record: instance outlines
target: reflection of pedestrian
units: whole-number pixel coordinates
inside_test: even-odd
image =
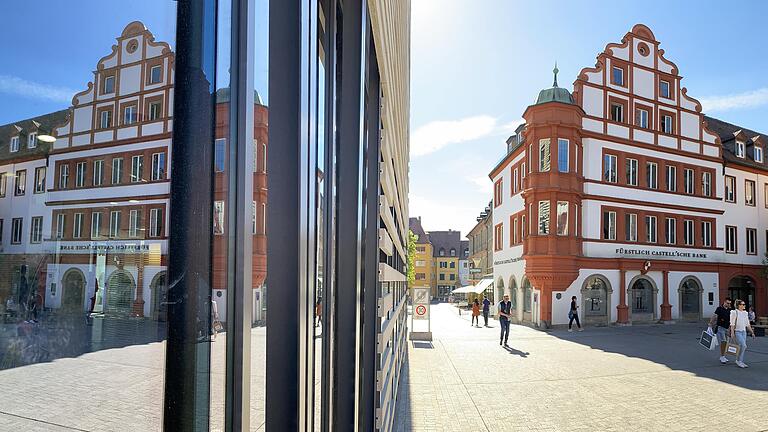
[[[505,345],[503,346],[508,347],[508,341],[510,328],[511,308],[511,303],[508,295],[505,295],[503,301],[500,302],[498,306],[499,308],[499,322],[501,326],[500,345]]]
[[[488,327],[489,312],[490,302],[487,297],[484,294],[484,298],[482,303],[483,305],[482,312],[483,310],[484,326]]]
[[[322,316],[322,298],[318,298],[315,305],[315,327],[317,327],[320,325]]]
[[[569,324],[568,331],[572,333],[572,324],[575,319],[579,331],[584,331],[581,327],[578,315],[578,305],[576,300],[577,298],[576,296],[572,296],[572,300],[570,306],[568,317],[569,317]]]
[[[477,298],[475,298],[473,303],[472,306],[472,318],[471,325],[475,325],[480,328],[479,324],[480,306],[479,302]]]
[[[211,333],[211,341],[215,341],[217,333],[223,329],[223,327],[220,321],[218,311],[217,302],[212,298],[211,305],[211,320],[212,324]]]
[[[27,307],[27,319],[29,322],[36,323],[38,322],[38,295],[35,293],[31,293],[28,300]]]

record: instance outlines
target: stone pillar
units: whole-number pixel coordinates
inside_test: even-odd
[[[619,284],[620,300],[619,304],[617,307],[617,324],[629,324],[628,311],[628,307],[626,303],[626,286],[625,273],[626,271],[622,268],[620,271],[620,280]]]
[[[672,306],[669,302],[669,291],[668,270],[662,271],[663,275],[663,301],[661,305],[661,320],[665,322],[672,322],[671,310]]]

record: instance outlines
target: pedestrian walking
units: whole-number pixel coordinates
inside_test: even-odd
[[[315,325],[313,326],[317,327],[320,326],[322,315],[323,308],[322,307],[322,299],[321,297],[317,299],[315,306]]]
[[[569,320],[568,331],[572,333],[572,324],[575,320],[579,331],[584,331],[581,327],[578,315],[578,310],[577,297],[572,295],[572,300],[570,305],[569,314],[568,313]]]
[[[709,324],[710,326],[716,334],[720,345],[720,362],[723,364],[727,364],[728,360],[725,355],[727,345],[727,341],[730,324],[730,315],[732,302],[732,298],[726,297],[721,306],[718,306],[710,320]]]
[[[731,338],[735,339],[740,347],[736,362],[736,365],[741,368],[747,368],[748,366],[743,361],[747,346],[746,341],[747,330],[750,332],[753,339],[756,337],[753,329],[748,320],[748,314],[746,310],[746,305],[744,301],[737,299],[735,302],[736,309],[730,311],[730,330]]]
[[[750,306],[749,308],[748,315],[748,319],[751,325],[755,325],[756,318],[756,314],[753,306]]]
[[[216,340],[217,333],[223,330],[223,326],[220,320],[217,303],[215,299],[211,299],[211,322],[210,339],[212,342]]]
[[[483,299],[482,306],[482,310],[484,321],[484,327],[488,327],[489,312],[490,304],[491,304],[486,295],[485,297],[485,294]]]
[[[480,327],[479,322],[480,308],[480,304],[477,298],[475,298],[473,303],[472,306],[472,320],[471,325],[474,325],[479,328]]]
[[[503,300],[498,304],[499,310],[499,320],[501,328],[500,341],[500,345],[505,345],[503,346],[508,347],[508,341],[510,328],[511,308],[511,303],[508,295],[504,295]]]

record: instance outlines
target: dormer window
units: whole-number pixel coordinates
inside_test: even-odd
[[[763,151],[761,147],[755,146],[754,149],[754,160],[759,163],[763,163]]]
[[[14,136],[16,137],[11,137],[10,144],[10,152],[18,152],[19,150],[19,145],[20,141],[18,136]]]
[[[737,141],[736,144],[735,148],[735,152],[736,156],[740,158],[744,158],[745,156],[745,144],[746,143]]]
[[[32,132],[28,136],[28,148],[32,149],[36,148],[37,144],[37,133]]]
[[[661,80],[660,79],[659,86],[659,92],[660,96],[667,99],[671,99],[671,86],[669,81]]]
[[[115,82],[115,76],[113,75],[109,75],[111,76],[106,76],[104,79],[103,90],[102,94],[110,94],[114,93],[115,89],[114,90]]]
[[[614,66],[612,69],[612,73],[611,78],[613,84],[621,86],[625,86],[624,75],[624,70],[623,68]]]

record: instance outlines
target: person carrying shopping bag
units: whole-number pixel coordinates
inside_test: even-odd
[[[747,368],[748,366],[743,362],[746,349],[746,339],[747,329],[750,332],[753,339],[755,338],[755,333],[749,322],[745,301],[737,299],[735,302],[736,309],[731,311],[730,316],[730,332],[731,340],[735,340],[739,347],[738,357],[736,363],[739,368]]]

